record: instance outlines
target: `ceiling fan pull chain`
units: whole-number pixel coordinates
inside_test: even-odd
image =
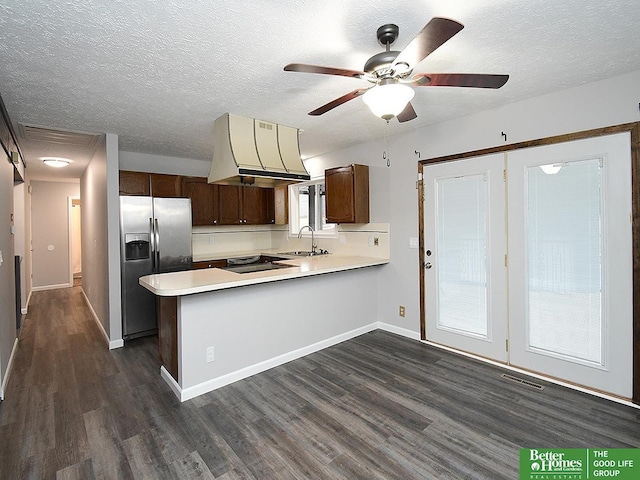
[[[390,127],[388,119],[384,128],[384,145],[385,149],[383,152],[383,157],[386,161],[387,167],[390,167],[390,156],[388,152],[389,150],[389,129]]]

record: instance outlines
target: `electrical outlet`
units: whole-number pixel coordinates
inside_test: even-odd
[[[405,317],[405,306],[400,305],[399,308],[399,316],[401,317]]]
[[[206,348],[206,359],[207,363],[210,363],[214,361],[214,347],[212,346]]]
[[[373,242],[374,246],[379,246],[379,239],[378,237],[374,237],[374,238]]]

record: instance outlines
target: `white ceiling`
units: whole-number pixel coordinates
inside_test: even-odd
[[[416,67],[413,72],[509,73],[510,81],[500,90],[437,87],[417,89],[413,104],[419,118],[403,124],[391,121],[391,135],[565,88],[640,70],[640,3],[636,0],[491,0],[472,2],[468,0],[370,0],[366,2],[351,0],[298,1],[286,0],[235,1],[133,0],[5,0],[0,6],[0,92],[14,124],[21,123],[81,132],[118,134],[120,150],[208,160],[212,154],[213,120],[228,112],[300,128],[302,156],[313,156],[384,136],[384,121],[373,116],[359,97],[317,118],[306,113],[348,92],[369,84],[364,80],[282,71],[286,63],[297,62],[361,70],[367,58],[383,50],[376,40],[376,29],[385,23],[397,23],[401,33],[393,49],[401,50],[434,15],[459,20],[465,28]],[[43,177],[39,155],[70,156],[80,172],[90,151],[21,140],[32,179]]]

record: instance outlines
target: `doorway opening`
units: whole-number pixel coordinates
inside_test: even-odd
[[[73,286],[81,286],[82,280],[82,266],[81,243],[81,202],[80,198],[69,197],[69,250],[70,268],[69,266],[70,278],[69,283]]]

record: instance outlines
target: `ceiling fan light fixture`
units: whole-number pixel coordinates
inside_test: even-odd
[[[42,159],[45,164],[51,167],[58,168],[62,168],[68,166],[71,162],[71,160],[65,158],[55,157],[44,157]]]
[[[415,93],[413,89],[407,85],[396,83],[389,83],[376,86],[366,91],[363,96],[363,100],[375,116],[388,120],[400,114],[411,100]]]
[[[563,165],[561,164],[549,164],[545,165],[540,165],[541,170],[546,174],[549,175],[553,175],[557,173],[562,169]]]

